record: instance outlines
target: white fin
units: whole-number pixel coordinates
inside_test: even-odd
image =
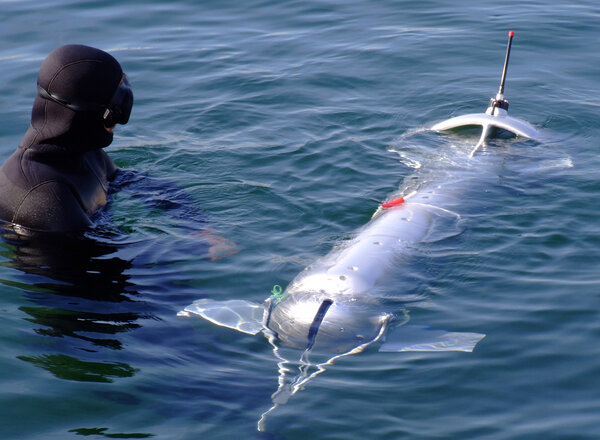
[[[178,313],[178,316],[190,316],[190,314],[198,315],[211,322],[217,325],[233,329],[245,333],[255,335],[263,329],[263,320],[264,310],[263,306],[243,300],[216,301],[208,299],[200,299],[188,306],[182,311]]]
[[[386,342],[380,347],[379,351],[384,352],[408,352],[457,351],[472,352],[476,344],[486,336],[484,334],[463,332],[448,332],[444,330],[435,330],[424,326],[406,325],[393,330],[393,333],[386,338]]]
[[[539,132],[530,124],[522,120],[508,116],[496,116],[483,113],[467,114],[449,119],[436,124],[431,129],[435,131],[442,131],[464,127],[475,126],[490,126],[499,128],[510,132],[522,137],[535,139],[539,138]]]

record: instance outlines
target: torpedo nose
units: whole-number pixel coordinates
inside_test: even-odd
[[[321,351],[332,353],[342,353],[350,350],[377,337],[383,324],[382,315],[378,309],[371,304],[344,296],[338,296],[332,297],[326,294],[317,294],[313,292],[295,292],[276,304],[271,306],[266,325],[273,333],[280,345],[302,350]]]

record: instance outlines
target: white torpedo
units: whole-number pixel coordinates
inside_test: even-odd
[[[460,219],[446,200],[460,198],[470,180],[454,177],[449,179],[425,183],[415,191],[382,204],[369,222],[356,233],[354,238],[337,246],[327,255],[305,269],[282,291],[274,288],[272,295],[261,304],[240,300],[218,301],[207,299],[197,300],[178,314],[182,316],[198,315],[215,324],[253,335],[262,332],[273,346],[274,353],[279,362],[279,388],[272,398],[273,406],[260,418],[258,429],[264,431],[266,415],[285,402],[313,377],[342,356],[358,353],[377,343],[381,352],[430,351],[458,351],[471,352],[485,334],[434,330],[423,326],[405,325],[408,321],[408,313],[386,310],[380,295],[373,293],[385,288],[385,278],[399,268],[402,258],[407,256],[415,246],[427,239],[439,219]],[[499,129],[526,138],[537,138],[537,130],[526,122],[507,116],[508,104],[502,95],[512,36],[511,31],[500,89],[486,113],[459,116],[432,126],[433,131],[479,126],[482,130],[479,142],[465,159],[470,160],[477,149]],[[296,364],[298,373],[291,375],[291,364]],[[481,164],[477,163],[478,172]]]

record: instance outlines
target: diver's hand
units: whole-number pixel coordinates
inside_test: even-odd
[[[207,258],[213,261],[237,254],[240,250],[236,248],[236,244],[221,236],[213,234],[215,231],[210,228],[208,228],[196,234],[209,244],[209,255]]]

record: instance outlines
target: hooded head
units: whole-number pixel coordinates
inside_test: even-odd
[[[70,152],[84,152],[108,146],[112,141],[112,132],[106,129],[118,123],[124,124],[128,121],[133,101],[133,95],[127,79],[116,59],[104,51],[83,45],[65,45],[51,52],[42,64],[38,77],[38,93],[34,101],[30,128],[21,142],[21,146],[47,145],[58,146]]]

